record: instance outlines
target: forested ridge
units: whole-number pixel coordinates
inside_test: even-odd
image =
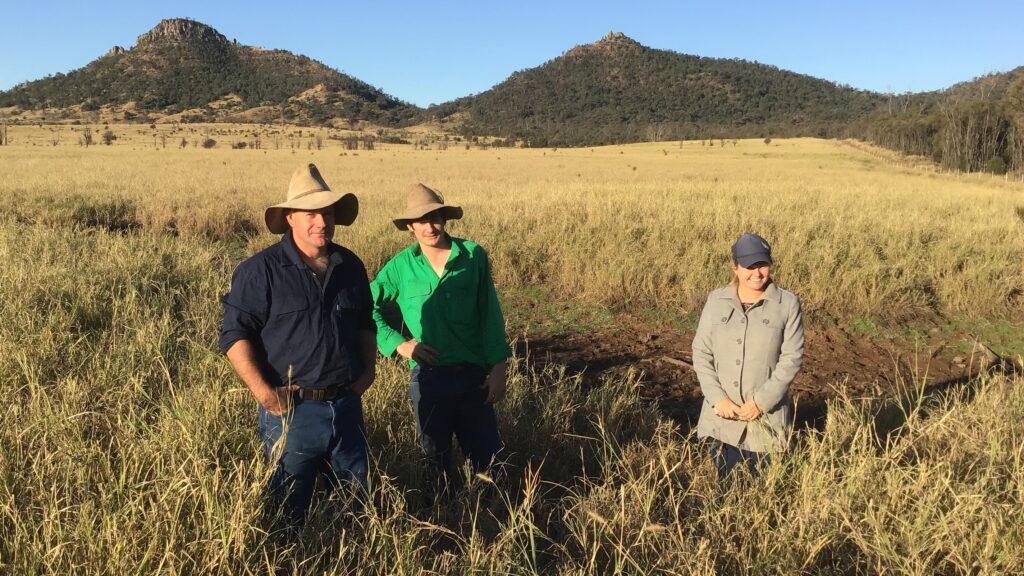
[[[827,81],[744,60],[706,58],[645,47],[622,34],[612,33],[597,43],[578,47],[538,67],[516,73],[486,92],[436,107],[429,112],[440,119],[463,111],[467,117],[462,129],[466,135],[495,135],[536,145],[582,145],[685,138],[814,135],[827,137],[842,134],[851,121],[876,109],[884,100],[881,95],[837,85]]]
[[[951,169],[1000,173],[1024,170],[1024,67],[958,84],[942,91],[898,95],[873,93],[750,61],[701,57],[647,47],[617,32],[594,43],[576,47],[537,67],[517,72],[487,91],[421,110],[306,56],[240,45],[208,26],[189,19],[169,19],[142,35],[131,49],[116,48],[81,69],[24,83],[0,95],[0,121],[17,121],[24,110],[47,110],[47,120],[67,120],[102,109],[116,109],[115,120],[140,121],[163,118],[186,122],[266,122],[357,127],[363,122],[392,129],[429,121],[468,138],[495,137],[498,143],[529,146],[578,146],[666,140],[804,136],[857,138],[910,154],[926,156]]]

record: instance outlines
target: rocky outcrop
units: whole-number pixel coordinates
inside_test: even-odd
[[[157,44],[181,44],[188,43],[211,44],[229,44],[227,38],[211,27],[196,21],[188,19],[165,19],[148,32],[141,35],[137,38],[136,46],[143,46]]]

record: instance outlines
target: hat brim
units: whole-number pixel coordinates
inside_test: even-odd
[[[420,206],[413,210],[408,210],[401,216],[393,220],[393,222],[398,230],[405,231],[409,222],[417,220],[431,213],[439,211],[445,220],[457,220],[462,218],[463,214],[463,209],[458,206],[439,204],[434,203]]]
[[[748,269],[755,264],[763,262],[772,265],[773,261],[771,255],[765,251],[741,256],[736,258],[736,263],[742,267]]]
[[[335,225],[350,226],[358,216],[358,200],[354,194],[329,192],[314,192],[293,200],[267,208],[265,212],[265,222],[271,233],[282,234],[288,231],[289,227],[286,220],[287,210],[317,210],[333,206],[335,214]]]

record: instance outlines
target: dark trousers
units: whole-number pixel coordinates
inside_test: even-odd
[[[413,406],[421,447],[432,470],[437,475],[438,487],[442,492],[448,489],[448,479],[452,472],[452,436],[456,438],[463,453],[469,460],[474,472],[483,472],[498,459],[501,445],[495,413],[492,406],[485,403],[487,392],[483,387],[487,375],[483,368],[469,365],[435,367],[419,366],[413,368],[409,395]]]
[[[720,480],[724,479],[730,475],[737,466],[745,466],[752,476],[757,477],[760,473],[770,462],[770,454],[766,453],[747,451],[714,439],[710,444],[718,474]]]
[[[282,416],[273,416],[261,406],[259,412],[260,433],[268,460],[275,469],[270,480],[269,490],[275,503],[281,507],[288,522],[294,526],[301,526],[304,522],[312,497],[318,473],[324,472],[330,485],[335,488],[345,485],[354,486],[362,493],[367,486],[368,464],[364,421],[360,397],[350,393],[345,393],[331,401],[297,400],[291,411]]]

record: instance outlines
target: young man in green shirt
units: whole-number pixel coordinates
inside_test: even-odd
[[[486,252],[474,242],[450,236],[445,230],[447,221],[462,218],[462,208],[445,204],[436,192],[419,183],[409,191],[405,213],[392,221],[399,230],[410,232],[416,242],[388,261],[371,284],[378,348],[385,357],[397,353],[408,360],[412,368],[410,392],[421,446],[442,490],[446,489],[452,465],[451,446],[453,434],[477,473],[496,463],[501,444],[493,405],[506,395],[507,359],[511,354]],[[381,309],[396,303],[402,317],[402,326],[390,326]]]

